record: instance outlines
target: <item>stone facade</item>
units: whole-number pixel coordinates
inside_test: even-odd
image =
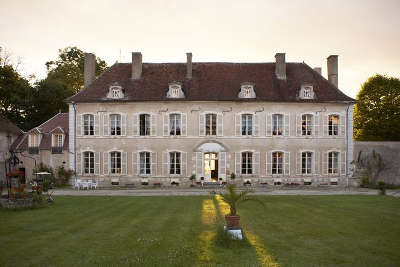
[[[10,122],[4,118],[0,116],[0,182],[5,181],[6,175],[5,162],[10,156],[10,151],[12,143],[16,140],[17,140],[20,135],[22,135],[22,130],[21,130]],[[9,171],[8,168],[7,171]]]

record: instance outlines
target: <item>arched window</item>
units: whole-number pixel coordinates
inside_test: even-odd
[[[95,172],[95,157],[94,153],[90,151],[87,151],[83,153],[84,167],[84,173],[87,174],[94,174]]]

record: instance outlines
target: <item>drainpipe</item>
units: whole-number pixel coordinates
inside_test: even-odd
[[[349,187],[349,173],[348,171],[349,167],[348,160],[347,160],[349,156],[349,150],[348,133],[349,122],[348,118],[349,118],[348,112],[351,105],[352,104],[348,104],[348,105],[346,109],[346,156],[347,154],[346,161],[346,172],[347,188]]]
[[[75,102],[71,102],[74,110],[74,168],[75,180],[76,178],[76,104]]]

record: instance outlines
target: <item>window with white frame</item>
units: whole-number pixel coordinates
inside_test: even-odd
[[[282,114],[273,114],[272,117],[273,124],[272,135],[283,135],[284,128],[283,122],[284,124],[284,118]]]
[[[254,89],[254,84],[250,84],[246,82],[241,85],[241,88],[238,96],[240,97],[238,98],[255,98],[256,96]]]
[[[140,114],[139,119],[139,124],[140,122],[139,128],[140,126],[140,136],[149,136],[150,134],[151,120],[151,116],[148,114]]]
[[[53,147],[63,147],[63,134],[53,134]]]
[[[169,114],[169,129],[170,135],[174,135],[177,136],[181,135],[181,114]]]
[[[121,135],[121,115],[119,114],[111,114],[110,117],[110,131],[111,135],[118,136],[116,135]]]
[[[241,171],[242,174],[252,174],[253,172],[253,153],[251,152],[242,152],[242,156]]]
[[[179,83],[170,83],[169,85],[169,89],[167,93],[167,97],[170,98],[184,98],[184,94],[182,89],[182,85]]]
[[[283,167],[284,153],[279,151],[272,153],[272,174],[282,174],[283,172]]]
[[[118,88],[113,88],[112,91],[112,98],[117,98],[115,99],[121,98],[121,90]]]
[[[311,174],[312,172],[312,152],[308,152],[302,152],[302,163],[301,168],[302,166],[302,174]]]
[[[328,174],[338,174],[339,172],[339,152],[329,152],[328,155]]]
[[[215,114],[213,114],[209,113],[211,114],[206,114],[205,119],[205,129],[206,135],[216,135],[217,127],[217,115]]]
[[[94,115],[90,114],[85,114],[83,117],[83,124],[84,130],[83,128],[84,135],[94,135]]]
[[[312,135],[313,121],[313,115],[309,114],[303,114],[301,118],[302,122],[302,135],[307,136]]]
[[[38,147],[39,145],[40,139],[40,135],[38,134],[30,134],[29,137],[29,147]]]
[[[170,162],[169,171],[170,174],[179,175],[181,174],[181,153],[179,152],[170,152],[169,155]]]
[[[142,175],[151,174],[151,153],[149,152],[140,152],[139,155],[139,162],[140,174]]]
[[[337,136],[339,131],[339,115],[329,115],[328,118],[328,135],[333,136]]]
[[[84,173],[87,174],[94,174],[95,170],[95,164],[94,153],[89,151],[87,151],[83,153],[85,155],[83,156],[84,162]]]
[[[114,152],[110,152],[110,170],[112,174],[120,174],[122,173],[121,168],[121,152],[115,151]]]
[[[309,85],[304,85],[301,87],[300,94],[300,98],[303,99],[314,99],[314,95],[313,86]]]
[[[241,126],[242,130],[242,135],[246,135],[249,136],[253,134],[253,115],[251,114],[242,114],[241,117],[242,122]]]

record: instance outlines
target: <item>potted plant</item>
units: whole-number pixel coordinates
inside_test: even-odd
[[[191,180],[191,187],[195,186],[194,185],[193,183],[196,178],[196,175],[194,174],[192,174],[189,179]]]
[[[226,224],[227,228],[230,229],[238,228],[239,226],[240,221],[240,217],[237,213],[237,207],[242,203],[248,201],[256,201],[263,205],[263,203],[257,199],[249,197],[248,194],[252,191],[246,190],[241,192],[237,192],[234,184],[228,184],[227,187],[227,191],[228,192],[219,194],[222,196],[222,200],[229,205],[230,209],[230,213],[225,216]]]

